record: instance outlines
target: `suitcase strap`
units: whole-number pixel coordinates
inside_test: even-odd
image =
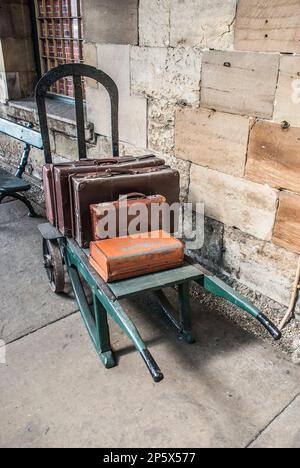
[[[155,172],[159,172],[164,169],[168,169],[170,167],[166,165],[162,165],[162,166],[143,168],[139,168],[133,169],[118,167],[112,169],[108,169],[104,172],[109,176],[112,176],[122,174],[133,174],[131,175],[140,174],[151,173]]]

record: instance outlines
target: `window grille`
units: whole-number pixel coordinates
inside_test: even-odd
[[[36,11],[38,36],[40,49],[41,69],[43,73],[61,64],[70,63],[83,63],[83,36],[82,25],[81,4],[80,0],[36,0]],[[54,85],[50,92],[57,94],[73,97],[73,83],[72,78],[65,78]]]

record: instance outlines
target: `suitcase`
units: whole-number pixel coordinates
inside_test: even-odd
[[[43,175],[43,181],[44,195],[46,207],[46,214],[48,221],[52,224],[57,226],[57,219],[56,198],[55,194],[54,173],[54,168],[57,167],[65,168],[72,167],[89,166],[90,168],[96,166],[99,160],[91,159],[81,159],[83,160],[70,162],[54,164],[47,164],[43,166],[42,177]]]
[[[87,173],[93,171],[97,171],[101,172],[110,167],[148,167],[164,165],[165,161],[152,155],[145,155],[137,157],[129,156],[101,159],[85,159],[78,161],[67,163],[52,164],[44,166],[43,170],[43,174],[46,205],[46,210],[48,221],[57,226],[62,233],[67,236],[71,236],[71,218],[68,179],[69,175],[77,173]]]
[[[113,237],[117,237],[126,236],[133,233],[129,232],[128,229],[132,220],[138,215],[140,221],[139,232],[147,232],[153,230],[157,230],[162,228],[161,215],[158,219],[158,226],[151,230],[151,209],[153,205],[160,206],[164,203],[166,203],[166,198],[160,195],[148,195],[137,193],[132,193],[124,195],[126,198],[121,197],[118,201],[90,205],[92,233],[92,241],[102,240]],[[105,232],[102,233],[99,225],[102,219],[104,225],[107,221],[107,219],[113,220],[112,234],[108,233],[105,225]],[[119,217],[122,216],[121,210],[125,210],[126,220],[124,226],[119,221]],[[144,217],[142,210],[144,206],[146,208]]]
[[[107,282],[115,281],[147,274],[174,268],[181,266],[184,260],[184,248],[181,241],[160,230],[150,233],[136,235],[97,241],[90,244],[90,263],[100,276]]]
[[[160,194],[165,197],[168,204],[179,203],[179,183],[180,177],[178,171],[172,169],[168,166],[158,166],[160,167],[134,169],[120,168],[101,174],[96,173],[88,175],[70,176],[70,186],[72,217],[72,235],[81,247],[88,248],[89,244],[92,239],[92,229],[90,215],[90,205],[104,202],[117,200],[119,196],[132,192],[139,192],[148,195]],[[171,232],[173,232],[174,222],[171,225]]]

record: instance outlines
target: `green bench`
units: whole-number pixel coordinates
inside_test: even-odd
[[[13,175],[3,169],[0,169],[0,205],[6,197],[11,197],[24,203],[29,208],[29,216],[35,217],[36,215],[31,203],[22,193],[27,191],[31,188],[30,184],[23,180],[22,176],[27,166],[31,147],[34,147],[39,149],[43,149],[43,145],[42,138],[39,132],[32,130],[32,126],[30,123],[27,127],[13,122],[6,119],[0,118],[0,132],[24,143],[23,154],[19,165],[15,175]]]

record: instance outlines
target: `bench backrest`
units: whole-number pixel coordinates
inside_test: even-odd
[[[42,138],[40,133],[22,125],[13,122],[6,119],[0,118],[0,133],[3,133],[24,143],[37,148],[43,149],[43,143]]]

